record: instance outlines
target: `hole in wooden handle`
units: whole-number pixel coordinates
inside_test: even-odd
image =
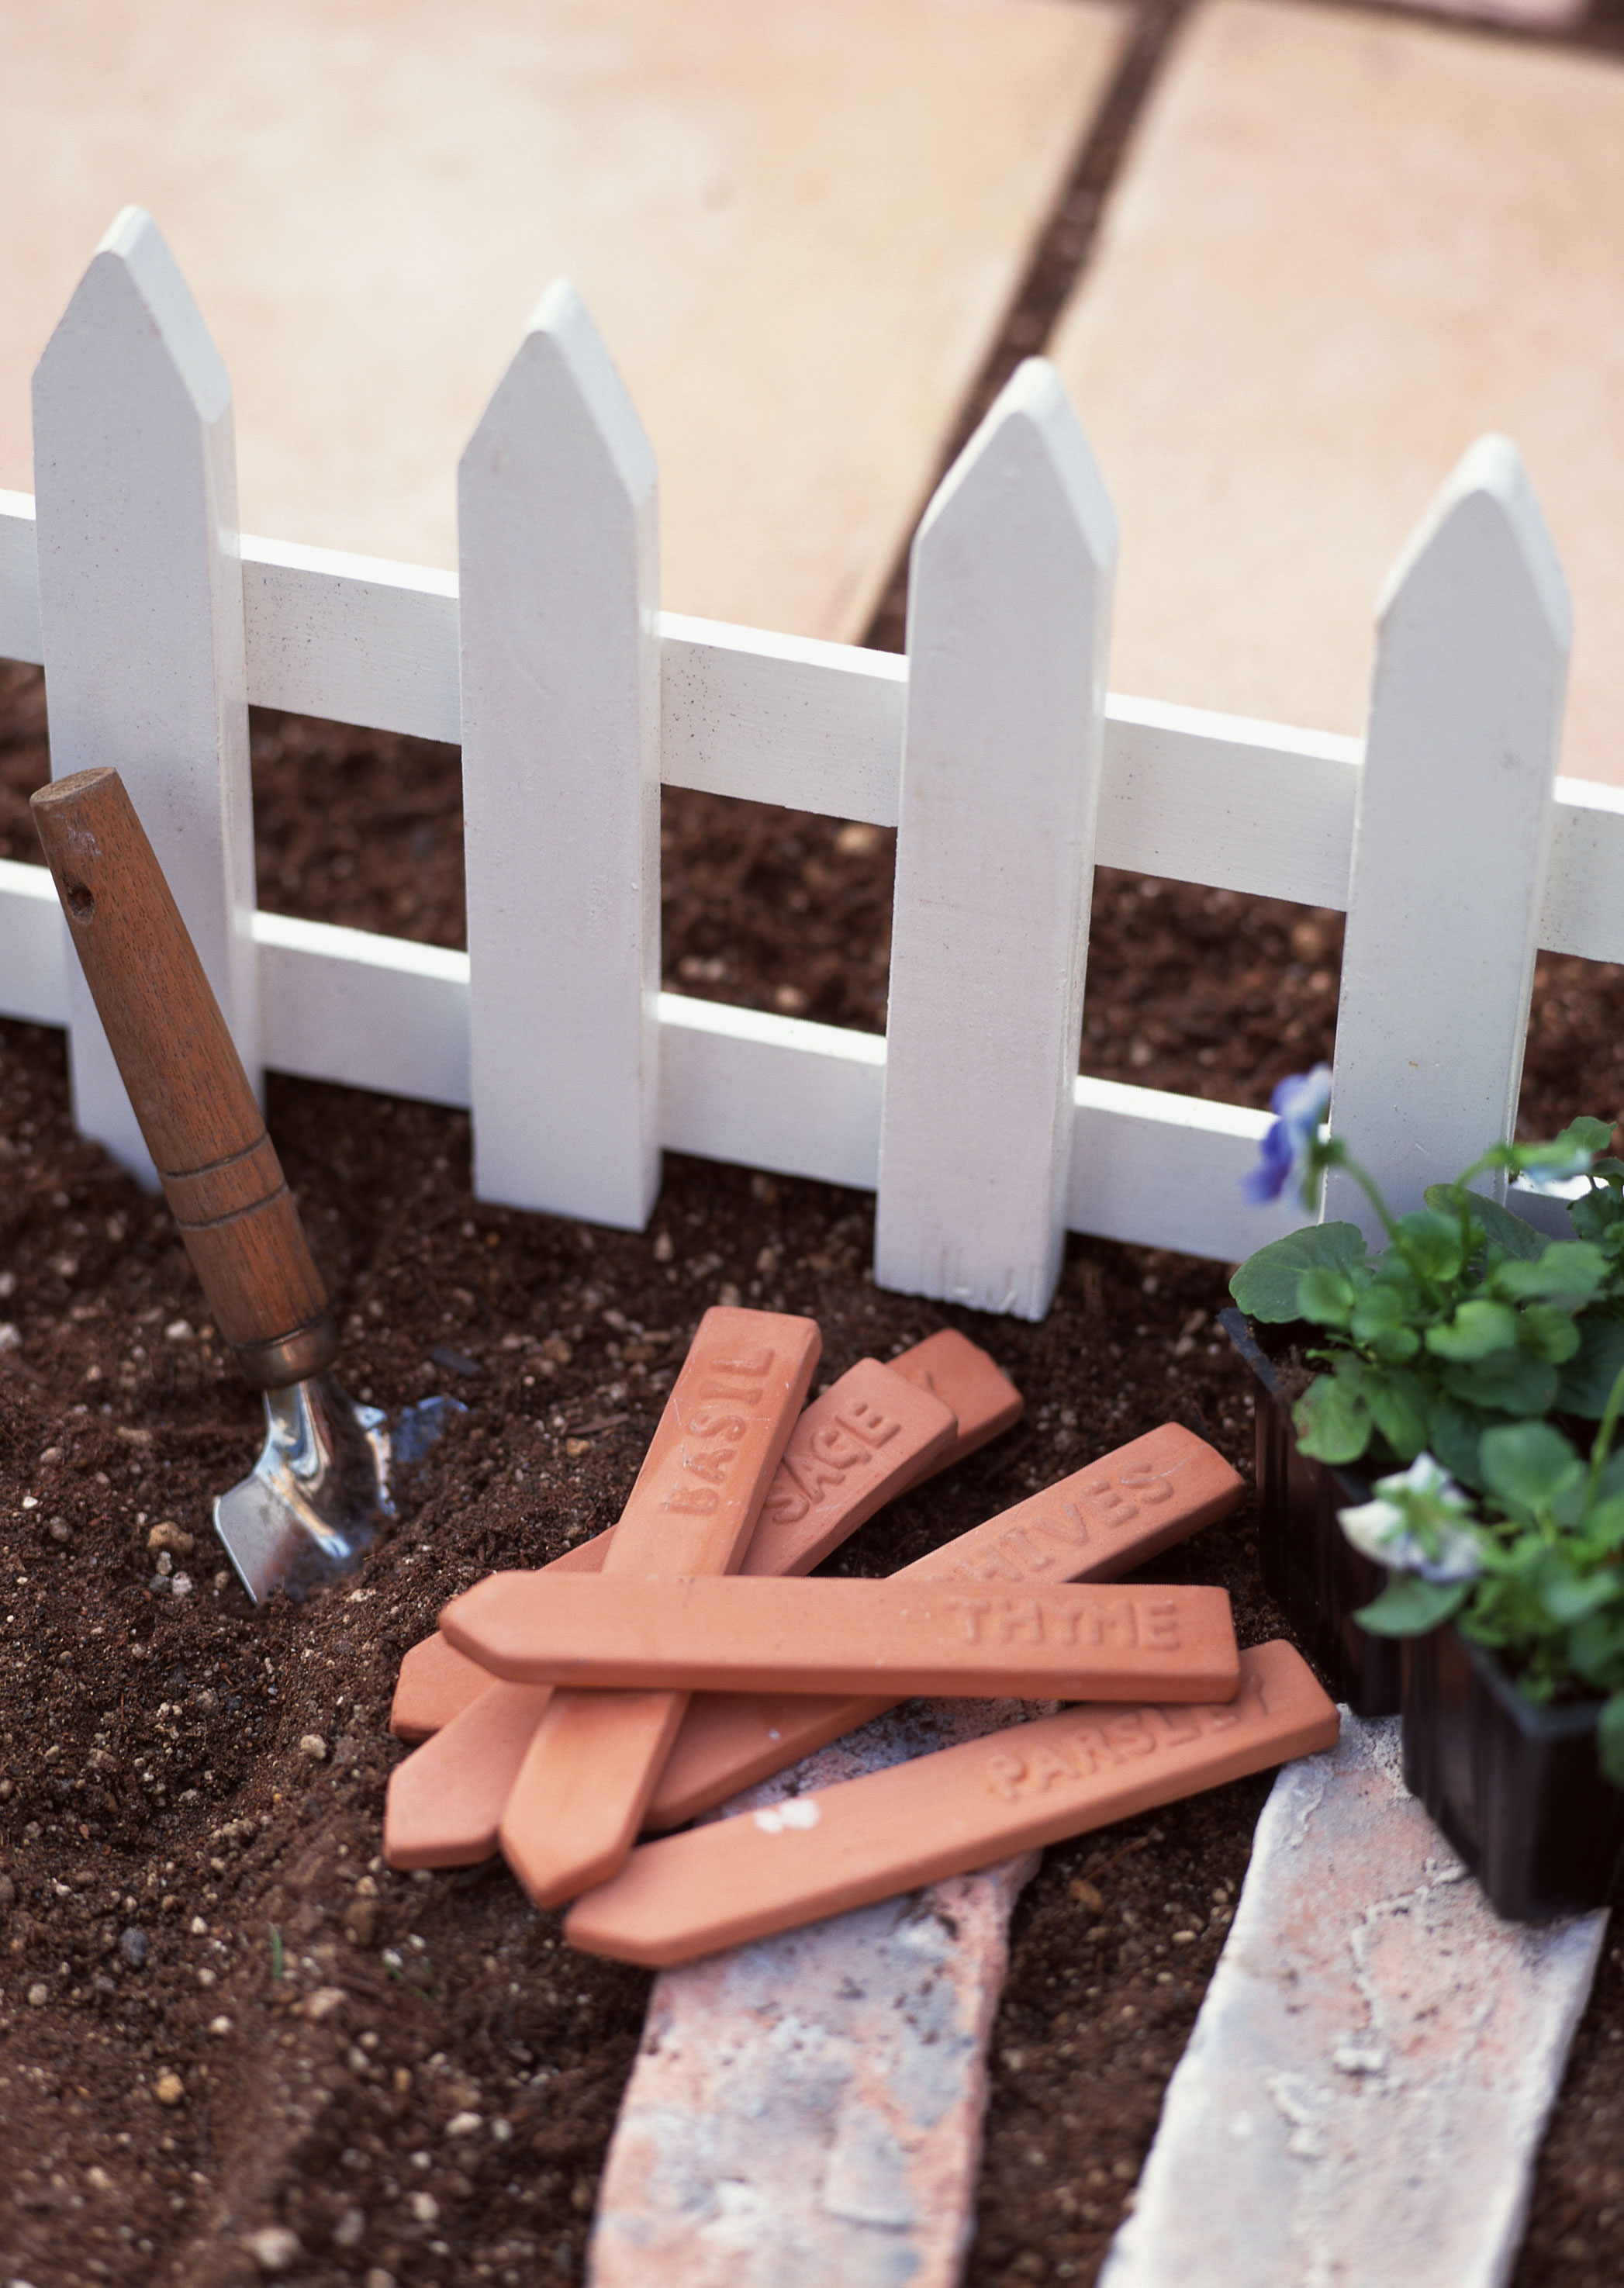
[[[75,919],[87,921],[93,917],[95,907],[94,894],[84,882],[70,878],[64,878],[63,894],[73,916]]]

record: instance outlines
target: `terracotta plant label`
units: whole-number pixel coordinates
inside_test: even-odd
[[[904,1568],[895,1578],[970,1581],[1014,1589],[1031,1582],[1115,1579],[1234,1509],[1245,1493],[1244,1482],[1212,1448],[1178,1425],[1163,1425]],[[841,1700],[774,1695],[701,1695],[693,1701],[648,1808],[646,1823],[658,1830],[679,1825],[895,1705],[895,1694]]]
[[[796,1692],[832,1696],[881,1686],[898,1697],[928,1695],[1121,1699],[1208,1700],[1231,1698],[1239,1686],[1239,1659],[1226,1592],[1204,1585],[1129,1590],[1097,1585],[1026,1586],[1013,1593],[978,1583],[906,1577],[791,1581],[733,1577],[673,1581],[515,1572],[493,1575],[446,1608],[440,1629],[452,1643],[508,1680],[613,1690],[766,1690],[780,1683]]]
[[[806,1573],[881,1505],[924,1477],[945,1470],[1011,1425],[1022,1410],[1020,1394],[983,1351],[950,1329],[900,1355],[886,1367],[873,1360],[860,1360],[804,1411],[771,1489],[740,1571]],[[391,1714],[391,1731],[412,1741],[432,1736],[491,1683],[487,1673],[445,1643],[437,1632],[404,1655]],[[860,1419],[898,1422],[899,1431],[870,1441],[873,1473],[847,1466],[837,1485],[829,1450]],[[614,1528],[563,1553],[540,1570],[600,1571]],[[821,1499],[801,1507],[805,1489],[794,1474],[797,1457],[820,1485]],[[923,1396],[904,1394],[887,1378],[899,1376]],[[939,1409],[945,1409],[955,1426],[944,1440]]]
[[[706,1313],[675,1384],[604,1561],[604,1576],[688,1577],[729,1571],[741,1556],[804,1400],[821,1343],[815,1322],[783,1315],[715,1307]],[[668,1692],[616,1695],[556,1692],[530,1743],[502,1820],[501,1846],[514,1872],[537,1905],[558,1903],[614,1871],[628,1851],[687,1704],[683,1696]]]
[[[714,1823],[638,1848],[613,1879],[575,1902],[564,1934],[578,1949],[661,1967],[854,1908],[1090,1830],[1335,1743],[1338,1712],[1298,1654],[1281,1640],[1241,1655],[1241,1691],[1231,1704],[1077,1708],[756,1812]]]
[[[408,1654],[395,1700],[416,1715],[437,1714],[436,1738],[399,1766],[390,1780],[384,1819],[384,1856],[397,1869],[474,1864],[495,1852],[502,1815],[550,1696],[547,1688],[501,1685],[438,1632]],[[744,1561],[758,1570],[764,1556],[788,1571],[804,1571],[913,1477],[922,1457],[937,1467],[955,1438],[955,1418],[940,1400],[871,1360],[860,1362],[802,1412],[773,1480]],[[612,1541],[606,1533],[568,1553],[535,1577],[598,1572]]]

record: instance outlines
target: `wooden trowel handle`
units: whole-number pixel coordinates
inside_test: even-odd
[[[327,1367],[337,1347],[327,1296],[246,1074],[168,884],[117,771],[99,767],[58,780],[33,795],[30,806],[86,980],[166,1196],[216,1319],[251,1384],[276,1388]]]

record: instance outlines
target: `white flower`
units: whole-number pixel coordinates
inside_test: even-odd
[[[1397,1572],[1413,1572],[1432,1584],[1454,1584],[1475,1578],[1482,1569],[1476,1524],[1470,1499],[1429,1453],[1422,1451],[1406,1471],[1377,1481],[1374,1500],[1339,1512],[1339,1521],[1350,1543],[1365,1555]]]

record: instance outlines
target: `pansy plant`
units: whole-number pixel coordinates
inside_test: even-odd
[[[1485,1495],[1475,1506],[1429,1454],[1420,1456],[1406,1473],[1377,1481],[1373,1501],[1340,1512],[1343,1529],[1356,1546],[1390,1569],[1388,1586],[1357,1618],[1371,1632],[1393,1637],[1422,1633],[1446,1621],[1501,1659],[1524,1696],[1539,1704],[1577,1693],[1605,1696],[1596,1736],[1600,1768],[1615,1784],[1624,1785],[1624,1455],[1611,1452],[1624,1389],[1624,1371],[1615,1379],[1587,1458],[1554,1424],[1531,1421],[1501,1425],[1482,1434],[1479,1453]]]
[[[1482,1442],[1486,1432],[1557,1413],[1596,1419],[1624,1363],[1624,1162],[1603,1157],[1612,1133],[1604,1121],[1578,1119],[1551,1144],[1493,1146],[1452,1183],[1430,1188],[1422,1208],[1394,1218],[1373,1180],[1325,1125],[1331,1075],[1326,1067],[1284,1082],[1274,1095],[1275,1121],[1243,1188],[1254,1202],[1276,1197],[1292,1184],[1311,1210],[1327,1169],[1343,1168],[1369,1198],[1389,1243],[1374,1255],[1352,1222],[1316,1223],[1264,1247],[1240,1267],[1230,1283],[1234,1300],[1254,1321],[1319,1330],[1304,1356],[1322,1368],[1293,1408],[1300,1450],[1326,1463],[1346,1466],[1366,1457],[1409,1466],[1423,1454],[1465,1488],[1484,1491]],[[1473,1180],[1499,1169],[1543,1185],[1586,1173],[1590,1186],[1568,1209],[1575,1237],[1549,1242],[1506,1209],[1470,1189]]]

